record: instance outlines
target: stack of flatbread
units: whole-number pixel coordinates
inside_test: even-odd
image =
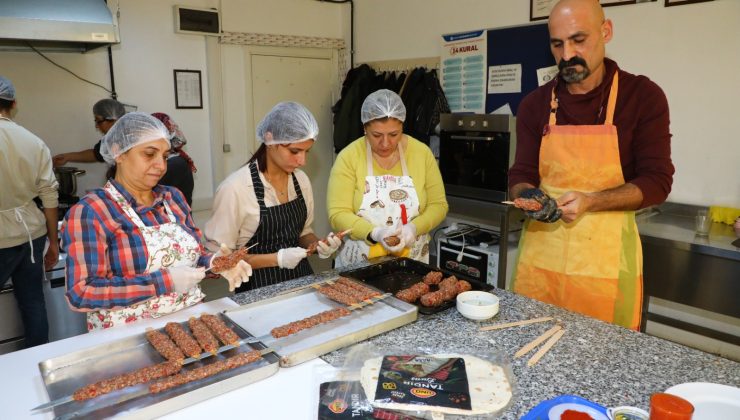
[[[475,356],[455,354],[428,355],[437,358],[452,358],[457,357],[465,359],[465,368],[467,373],[471,403],[471,410],[439,406],[397,403],[392,402],[386,403],[375,401],[376,391],[383,357],[378,357],[366,360],[361,370],[361,384],[368,398],[374,406],[391,410],[422,411],[460,415],[477,415],[495,412],[505,407],[512,398],[512,388],[502,367]]]

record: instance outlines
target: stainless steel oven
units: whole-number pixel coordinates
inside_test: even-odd
[[[512,163],[516,146],[515,133],[515,117],[507,115],[442,114],[440,121],[440,140],[439,163],[447,195],[457,196],[485,201],[501,202],[508,198],[508,170]]]

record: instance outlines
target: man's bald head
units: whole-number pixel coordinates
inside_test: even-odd
[[[584,82],[590,88],[594,81],[600,82],[603,75],[603,62],[605,54],[605,44],[612,38],[612,22],[606,19],[603,10],[598,0],[560,0],[553,8],[549,16],[548,25],[550,36],[551,50],[559,66],[561,76],[567,83],[578,84]],[[595,77],[590,76],[595,73]]]

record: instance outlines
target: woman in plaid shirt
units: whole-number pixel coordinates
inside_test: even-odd
[[[111,166],[110,178],[104,187],[90,192],[68,211],[62,231],[62,246],[66,253],[67,299],[73,310],[87,312],[88,329],[107,328],[146,318],[156,318],[200,302],[205,297],[198,286],[214,256],[201,246],[202,234],[193,222],[188,204],[180,190],[157,184],[167,169],[166,161],[170,146],[170,133],[160,121],[146,113],[129,113],[120,118],[103,139],[100,152]],[[232,289],[248,279],[252,268],[241,260],[235,267],[221,273],[228,281]],[[215,253],[221,255],[230,252],[226,250]]]

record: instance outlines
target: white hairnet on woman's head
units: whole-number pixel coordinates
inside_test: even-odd
[[[134,147],[141,144],[162,139],[166,140],[170,142],[171,135],[169,131],[161,121],[147,113],[139,112],[134,112],[126,114],[119,118],[103,138],[101,142],[100,152],[107,163],[114,164],[117,157]]]
[[[5,77],[0,76],[0,99],[11,101],[15,101],[15,89],[11,81]]]
[[[318,123],[310,111],[302,105],[296,102],[281,102],[274,106],[270,112],[266,115],[258,125],[256,131],[256,135],[259,141],[267,145],[295,143],[311,139],[316,140],[319,132]]]
[[[394,118],[404,123],[406,116],[406,108],[400,96],[391,90],[385,89],[381,89],[370,94],[364,101],[361,108],[361,120],[363,125],[373,120],[384,118]]]

